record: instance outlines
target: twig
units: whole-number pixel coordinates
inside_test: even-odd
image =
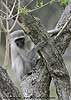
[[[1,19],[6,20],[6,18],[1,16],[0,17]]]
[[[24,8],[28,7],[34,0],[31,0],[29,3],[24,6]]]
[[[55,39],[60,35],[61,35],[64,30],[67,26],[71,20],[71,15],[68,19],[68,20],[64,25],[55,38]]]
[[[10,10],[6,4],[2,1],[2,3],[5,8],[6,10],[7,8],[7,10],[10,14]]]
[[[28,13],[31,13],[40,9],[43,8],[52,2],[58,2],[55,0],[52,1],[52,0],[48,2],[41,7],[33,9],[28,11]]]
[[[16,2],[16,0],[15,1],[12,8],[8,17],[8,18],[12,15]]]
[[[52,35],[58,33],[59,32],[61,28],[54,28],[56,29],[48,30],[47,33]]]
[[[5,33],[6,32],[7,32],[6,28],[5,28],[3,23],[0,17],[0,20],[1,26]]]
[[[16,18],[14,23],[10,29],[9,28],[9,32],[11,32],[15,26],[19,15],[19,10],[18,8],[18,11],[16,15]],[[4,2],[2,2],[4,6],[10,14],[11,11],[10,10]],[[19,9],[20,8],[20,0],[18,0],[18,7]],[[11,15],[12,17],[14,16],[12,15]],[[10,19],[9,17],[8,21]]]
[[[0,10],[0,12],[4,13],[3,14],[7,15],[7,13],[6,13],[2,10]]]
[[[17,16],[17,14],[13,15],[11,15],[13,16],[7,19],[10,20]]]
[[[10,29],[9,31],[11,32],[15,26],[19,15],[19,11],[20,5],[20,0],[18,0],[18,10],[16,18],[14,23]]]

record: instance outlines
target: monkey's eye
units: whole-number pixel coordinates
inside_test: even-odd
[[[23,48],[24,47],[25,39],[26,38],[19,38],[15,40],[16,45],[20,48]]]

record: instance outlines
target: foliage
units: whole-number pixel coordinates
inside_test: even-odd
[[[65,7],[68,3],[69,0],[58,0],[61,6]]]
[[[43,5],[43,0],[36,0],[36,7],[42,7]]]
[[[22,14],[24,14],[28,15],[28,13],[29,9],[25,8],[19,8],[19,12]]]
[[[54,2],[59,2],[61,6],[65,7],[68,3],[69,0],[51,0],[47,3],[50,4],[52,4]],[[36,0],[36,7],[43,7],[44,5],[43,1],[45,0]]]
[[[31,12],[39,9],[46,6],[55,2],[57,2],[63,7],[65,7],[68,3],[69,0],[48,0],[50,1],[44,4],[44,0],[36,0],[35,9],[32,9],[32,10],[25,8],[27,7],[21,8],[19,8],[19,12],[22,14],[24,14],[29,15],[27,14]]]

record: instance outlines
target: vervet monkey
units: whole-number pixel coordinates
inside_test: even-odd
[[[16,74],[17,77],[20,81],[21,79],[24,75],[26,75],[31,72],[32,69],[35,64],[37,59],[39,59],[39,57],[37,53],[35,52],[32,53],[32,48],[33,50],[34,51],[33,47],[34,49],[34,44],[31,40],[30,37],[25,34],[24,34],[23,30],[19,30],[12,32],[10,36],[11,40],[10,38],[11,42],[10,41],[11,46],[11,56],[12,64],[12,68]]]

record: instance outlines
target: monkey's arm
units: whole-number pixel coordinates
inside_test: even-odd
[[[37,60],[41,57],[39,56],[38,52],[39,50],[44,47],[46,43],[45,42],[41,42],[37,45],[35,45],[33,49],[29,52],[28,57],[31,62],[31,63],[35,65]]]
[[[34,46],[34,47],[29,53],[29,55],[30,59],[34,58],[36,55],[38,51],[39,50],[44,47],[47,42],[48,41],[44,42],[41,42]]]

